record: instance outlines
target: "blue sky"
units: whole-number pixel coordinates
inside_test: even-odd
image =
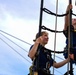
[[[4,31],[10,34],[23,40],[27,42],[27,43],[25,43],[10,36],[0,31],[0,60],[1,58],[0,63],[0,75],[27,75],[29,72],[29,66],[30,66],[32,62],[28,56],[28,52],[31,45],[32,43],[33,45],[33,41],[32,41],[35,37],[35,35],[38,31],[39,23],[40,7],[40,1],[42,0],[0,0],[0,30]],[[55,27],[55,16],[49,15],[45,13],[44,12],[43,18],[43,22],[42,24],[52,29],[56,28]],[[63,50],[63,49],[65,46],[65,38],[63,34],[57,34],[57,43],[56,41],[57,47],[56,45],[56,50]],[[56,0],[45,0],[44,3],[44,7],[46,7],[50,10],[54,12],[56,12]],[[60,14],[65,13],[66,8],[68,4],[68,0],[59,0],[58,3],[59,3],[58,6],[58,13]],[[49,39],[50,37],[48,44],[45,46],[53,50],[54,48],[54,34],[50,32],[48,32],[49,34]],[[64,17],[62,18],[58,18],[58,25],[57,29],[59,30],[63,30],[64,24]],[[55,74],[60,75],[66,72],[67,69],[67,68],[68,67],[64,66],[62,67],[56,71],[55,70]],[[74,14],[76,11],[76,7],[74,3],[76,2],[73,0],[73,4],[74,8],[73,7]],[[21,48],[22,46],[22,49],[20,48],[16,45],[10,41],[11,40],[20,46]],[[62,61],[61,59],[57,58],[56,57],[57,62]],[[63,55],[57,55],[59,56],[63,58]],[[10,39],[9,41],[6,37],[8,37]],[[57,72],[57,71],[61,72],[61,74]],[[27,44],[28,42],[30,44]],[[5,37],[3,36],[7,36]],[[64,69],[65,67],[66,69]],[[61,39],[62,38],[64,39]],[[75,70],[74,71],[75,73]]]

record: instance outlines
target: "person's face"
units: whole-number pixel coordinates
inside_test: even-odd
[[[48,33],[44,33],[42,36],[43,40],[43,44],[47,44],[48,42],[48,38],[49,40],[48,35]]]
[[[72,19],[72,25],[76,25],[76,19]]]
[[[72,24],[74,27],[75,30],[76,28],[76,19],[72,19]]]

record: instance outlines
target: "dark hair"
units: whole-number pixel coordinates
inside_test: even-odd
[[[32,41],[37,41],[35,40],[39,37],[39,33],[37,33],[35,39]],[[46,31],[42,31],[40,34],[41,37],[45,32],[46,34]]]

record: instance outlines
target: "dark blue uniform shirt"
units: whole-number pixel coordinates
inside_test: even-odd
[[[73,46],[76,46],[76,31],[74,31],[73,34]],[[68,44],[68,38],[66,38],[66,44]]]
[[[73,37],[72,35],[73,39],[72,41],[73,45],[73,51],[71,48],[71,52],[74,54],[75,60],[75,61],[73,61],[71,62],[76,64],[76,34],[76,30],[75,32],[73,25],[72,27],[73,29],[72,33]],[[68,30],[67,30],[63,32],[66,37],[66,47],[64,47],[68,50],[67,46],[68,48]],[[66,59],[68,56],[68,51],[63,54]],[[68,29],[68,28],[67,27],[67,29]]]
[[[46,63],[49,62],[50,62],[50,68],[52,66],[54,61],[51,56],[51,52],[49,52],[43,49],[44,48],[40,48],[42,46],[40,46],[39,45],[38,50],[39,48],[41,49],[38,51],[40,51],[38,56],[39,58],[39,64],[38,62],[40,70],[39,72],[38,75],[43,75],[43,72],[41,70],[44,70],[42,69],[46,68]],[[49,54],[50,58],[50,60],[47,59],[47,54]],[[34,65],[36,65],[36,61],[35,59]],[[32,45],[30,49],[34,46]]]

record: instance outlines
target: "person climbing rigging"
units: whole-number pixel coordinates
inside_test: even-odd
[[[73,55],[74,60],[71,62],[76,64],[76,18],[72,18],[72,23],[71,27],[70,25],[73,36],[73,48],[69,48],[71,49],[70,52],[70,53],[74,54]],[[69,33],[68,29],[70,24],[69,18],[70,18],[69,14],[65,16],[65,22],[63,32],[66,38],[66,45],[65,50],[67,50],[67,53],[66,51],[64,54],[63,54],[66,59],[68,56],[68,51],[67,48],[68,50],[68,41],[69,43],[68,38],[68,31]],[[66,13],[70,11],[70,9],[72,9],[73,8],[72,4],[71,4],[67,6]]]
[[[39,62],[37,62],[39,64],[39,67],[37,72],[38,72],[38,75],[53,75],[50,73],[50,68],[52,66],[56,68],[62,67],[64,65],[70,61],[70,58],[73,59],[72,54],[69,55],[69,57],[66,59],[58,63],[56,61],[54,61],[54,59],[52,58],[51,52],[47,50],[45,50],[45,46],[48,43],[49,37],[48,37],[48,33],[46,31],[42,31],[39,37],[39,33],[36,34],[36,39],[34,40],[34,44],[30,48],[28,55],[31,59],[33,61],[34,60],[33,66],[34,66],[32,70],[35,72],[35,68],[36,68],[36,60],[37,60],[37,56],[39,57]],[[38,50],[40,51],[38,52]],[[40,50],[39,50],[40,49]]]

